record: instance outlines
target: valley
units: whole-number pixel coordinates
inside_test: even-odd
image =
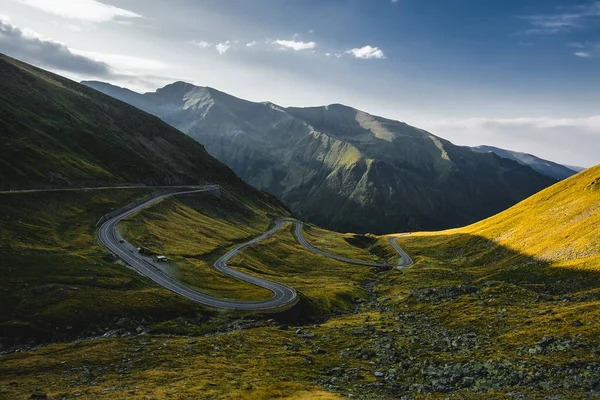
[[[600,394],[600,182],[600,165],[557,181],[513,160],[460,147],[422,130],[339,105],[310,108],[282,108],[270,103],[250,103],[211,89],[176,84],[161,89],[179,102],[185,93],[192,131],[205,136],[207,148],[157,117],[73,81],[4,56],[0,56],[0,128],[5,151],[0,153],[0,334],[0,399],[345,399],[479,398],[588,399]],[[282,200],[245,182],[235,174],[244,165],[269,187],[292,181],[294,190],[281,189]],[[222,146],[239,165],[228,167],[210,154],[211,142],[231,143],[235,135],[243,150]],[[179,106],[148,104],[179,115]],[[259,134],[266,147],[259,153],[252,143]],[[236,116],[223,126],[219,113]],[[269,128],[275,121],[287,134]],[[208,113],[199,125],[197,112]],[[161,254],[168,262],[150,261]],[[326,227],[343,226],[341,234]]]

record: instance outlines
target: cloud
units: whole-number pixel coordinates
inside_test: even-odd
[[[383,51],[377,47],[373,47],[368,45],[361,48],[354,48],[346,51],[345,53],[353,55],[355,58],[366,59],[382,59],[386,57]]]
[[[271,42],[273,44],[279,45],[281,49],[291,49],[295,51],[310,50],[315,49],[318,44],[312,41],[310,42],[295,41],[293,40],[282,40],[278,39]]]
[[[122,22],[133,19],[144,18],[143,16],[132,11],[109,5],[93,0],[17,0],[18,2],[64,18],[81,20],[93,22],[106,22],[111,21]]]
[[[472,146],[485,144],[518,151],[527,152],[554,161],[573,165],[590,166],[600,163],[600,115],[580,118],[497,118],[475,118],[420,121],[417,125],[429,130],[458,144]]]
[[[75,54],[68,47],[61,43],[45,38],[29,30],[23,30],[6,21],[0,20],[0,51],[6,54],[24,61],[38,65],[63,71],[69,71],[85,75],[104,76],[109,76],[112,72],[108,64],[91,59],[82,55]]]
[[[228,40],[227,41],[215,44],[204,41],[199,41],[193,40],[189,42],[189,43],[197,47],[202,49],[213,48],[216,50],[219,55],[225,54],[232,46],[232,42]],[[234,43],[238,43],[237,39]]]
[[[119,54],[102,53],[96,52],[83,51],[75,49],[70,49],[72,53],[83,56],[95,61],[106,63],[114,70],[118,71],[119,74],[129,74],[138,75],[136,74],[152,71],[163,71],[171,69],[171,65],[167,63],[158,60],[132,56]]]
[[[211,43],[204,41],[197,41],[193,40],[189,42],[195,46],[201,48],[207,48],[212,46],[212,43]]]
[[[177,80],[182,80],[182,77],[160,75],[156,73],[172,69],[169,65],[156,60],[125,55],[90,52],[70,48],[65,44],[52,40],[26,28],[15,27],[0,15],[0,52],[34,65],[68,77],[75,80],[92,79],[101,80],[143,91],[155,88]]]
[[[555,13],[530,15],[519,17],[528,21],[532,27],[522,32],[526,34],[535,34],[548,35],[555,34],[570,30],[587,28],[596,22],[600,16],[600,1],[595,1],[588,4],[562,7],[555,7]]]
[[[246,42],[246,47],[252,47],[258,44],[258,42],[256,41],[252,41],[247,43]]]
[[[592,58],[592,55],[590,53],[586,52],[574,52],[573,54],[578,57],[583,58]]]
[[[230,41],[225,41],[227,42],[217,43],[215,47],[218,53],[221,55],[225,54],[231,47]]]

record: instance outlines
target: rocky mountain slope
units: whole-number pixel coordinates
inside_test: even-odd
[[[491,152],[501,157],[513,160],[523,165],[529,166],[533,169],[547,176],[560,180],[567,178],[581,171],[583,169],[573,169],[567,166],[559,164],[543,159],[531,154],[513,151],[499,148],[492,146],[483,145],[481,146],[472,147],[473,150],[480,153],[486,153]]]
[[[229,166],[248,183],[277,195],[304,219],[336,230],[379,233],[394,231],[444,228],[463,225],[491,215],[512,205],[555,181],[515,162],[490,154],[478,154],[467,148],[459,147],[430,133],[403,123],[379,117],[342,105],[308,108],[283,108],[271,103],[255,103],[239,99],[214,89],[177,81],[153,93],[139,94],[100,82],[83,82],[88,85],[156,115],[203,144],[211,154]]]

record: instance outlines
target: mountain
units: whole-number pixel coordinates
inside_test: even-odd
[[[531,154],[513,151],[485,145],[483,145],[470,148],[473,150],[480,153],[486,153],[491,152],[501,157],[513,160],[523,165],[529,166],[536,171],[553,178],[560,180],[567,178],[574,175],[582,169],[578,170],[537,157]]]
[[[568,168],[576,172],[580,172],[585,170],[587,168],[582,167],[569,165],[564,165]]]
[[[253,186],[269,191],[283,200],[301,217],[317,224],[340,231],[369,232],[378,233],[403,230],[438,229],[468,224],[502,210],[556,181],[515,162],[490,154],[480,154],[453,144],[428,132],[400,122],[379,117],[339,104],[309,108],[284,108],[268,102],[259,103],[242,100],[211,88],[176,82],[151,93],[139,94],[104,83],[82,82],[91,87],[120,99],[157,116],[204,144],[210,153],[229,166],[241,177]]]
[[[34,67],[0,54],[0,126],[2,149],[0,153],[0,189],[76,186],[94,186],[122,184],[172,185],[177,184],[197,184],[205,182],[229,183],[250,189],[227,167],[209,155],[199,143],[155,117],[78,83]]]

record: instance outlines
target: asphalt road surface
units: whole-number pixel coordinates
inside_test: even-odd
[[[212,189],[204,189],[169,193],[155,197],[112,218],[103,223],[99,229],[99,240],[114,254],[142,275],[150,279],[161,286],[190,300],[211,307],[224,309],[243,310],[265,310],[287,306],[296,302],[298,298],[295,290],[284,285],[244,273],[230,268],[226,263],[240,251],[273,235],[287,222],[295,223],[295,235],[299,243],[310,251],[336,260],[359,265],[373,266],[378,267],[391,265],[366,262],[343,257],[316,249],[306,241],[302,234],[302,222],[292,219],[281,219],[276,221],[273,228],[259,236],[247,242],[234,247],[214,263],[215,268],[227,275],[269,290],[273,293],[272,297],[263,301],[241,301],[222,299],[207,295],[189,288],[163,272],[153,260],[136,251],[135,247],[125,241],[120,235],[116,228],[119,221],[136,212],[167,197],[208,191]],[[410,258],[390,237],[390,244],[398,251],[402,258],[397,267],[404,267],[413,263]]]
[[[397,250],[401,257],[401,261],[397,264],[393,265],[392,264],[376,263],[352,259],[340,256],[317,249],[307,242],[302,233],[303,227],[303,222],[293,219],[282,219],[283,222],[291,222],[295,224],[295,229],[294,234],[299,243],[310,251],[320,255],[340,261],[357,265],[380,267],[388,267],[392,266],[399,267],[407,267],[413,264],[412,260],[400,247],[395,241],[395,237],[389,238],[389,243]]]

